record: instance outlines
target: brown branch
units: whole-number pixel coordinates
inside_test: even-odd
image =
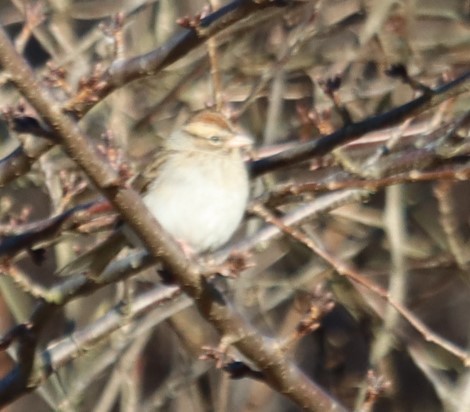
[[[332,181],[310,181],[299,183],[281,185],[273,190],[266,196],[261,196],[258,200],[271,206],[285,202],[286,197],[290,202],[302,194],[311,193],[327,192],[346,189],[361,188],[373,191],[388,186],[404,183],[410,183],[436,181],[462,181],[470,179],[470,166],[466,164],[464,165],[448,165],[437,168],[433,170],[422,171],[416,170],[376,179],[351,178],[342,180]]]
[[[199,28],[188,30],[174,37],[164,45],[147,54],[124,60],[116,61],[105,71],[92,81],[94,85],[87,93],[78,93],[76,97],[66,104],[66,111],[74,114],[77,118],[81,118],[98,102],[118,88],[132,81],[154,75],[186,54],[220,31],[259,10],[277,5],[278,3],[266,0],[255,2],[247,0],[237,0],[207,16],[199,21]],[[255,161],[250,166],[252,174],[256,176],[318,156],[324,155],[336,147],[351,141],[369,132],[393,125],[418,114],[451,98],[470,90],[469,80],[470,72],[466,72],[460,77],[426,93],[410,102],[379,115],[349,125],[327,136],[295,147],[272,156]],[[31,164],[51,147],[51,143],[47,141],[35,142],[34,151],[29,151],[21,147],[8,156],[0,160],[0,187],[29,170]],[[294,5],[303,3],[298,0]]]
[[[455,356],[466,366],[470,366],[470,353],[458,347],[458,346],[436,334],[419,319],[406,307],[395,299],[384,289],[367,279],[347,264],[326,251],[320,247],[311,239],[301,231],[293,227],[285,225],[283,221],[276,217],[265,208],[258,204],[252,210],[267,222],[276,226],[285,233],[303,244],[335,268],[338,273],[346,277],[351,281],[365,288],[386,301],[411,325],[421,334],[426,341],[434,343]]]
[[[281,2],[269,0],[236,0],[200,19],[195,26],[180,33],[172,38],[164,45],[146,54],[123,60],[115,61],[96,81],[99,87],[93,94],[93,99],[74,98],[66,104],[66,110],[80,118],[87,112],[99,101],[117,89],[132,81],[155,75],[164,68],[181,58],[219,32],[246,17],[258,11],[279,6]],[[305,3],[302,1],[290,1],[293,5]]]
[[[470,71],[467,71],[456,79],[445,84],[422,95],[407,103],[376,116],[368,118],[362,121],[352,123],[326,136],[294,147],[282,152],[253,162],[250,167],[252,176],[256,176],[307,160],[314,157],[324,155],[337,147],[360,137],[366,133],[390,126],[405,120],[460,94],[470,91]]]
[[[125,313],[119,305],[97,320],[83,329],[75,332],[70,336],[51,343],[41,354],[42,361],[33,369],[34,356],[39,332],[38,324],[43,326],[56,306],[40,303],[30,323],[14,328],[11,338],[18,342],[20,346],[20,351],[17,365],[8,376],[0,381],[1,404],[9,403],[22,394],[33,390],[43,382],[60,367],[74,359],[99,341],[107,337],[114,331],[123,327],[138,316],[148,312],[156,307],[169,302],[173,302],[172,310],[167,310],[155,319],[153,319],[155,324],[164,320],[183,307],[187,307],[187,302],[179,302],[174,300],[181,292],[176,286],[164,287],[160,286],[140,295],[127,306]]]
[[[438,203],[439,213],[439,221],[446,236],[448,246],[450,251],[454,257],[459,267],[464,271],[468,269],[470,259],[470,255],[468,251],[468,246],[461,232],[461,225],[457,217],[457,205],[452,192],[453,184],[449,181],[439,181],[434,187],[434,193]]]
[[[40,156],[49,150],[54,145],[50,140],[37,138],[36,136],[29,136],[23,143],[22,145],[18,147],[11,153],[0,160],[0,187],[2,187],[11,181],[28,172],[32,166]]]
[[[158,260],[145,251],[141,251],[121,259],[111,262],[105,269],[98,278],[91,278],[83,274],[77,274],[69,277],[47,290],[37,285],[30,279],[15,279],[15,281],[24,284],[28,283],[29,289],[41,291],[37,295],[50,304],[62,306],[73,300],[96,291],[106,286],[129,278],[147,269],[156,264]],[[305,220],[326,212],[334,208],[366,198],[370,194],[365,191],[356,190],[339,192],[328,194],[296,209],[283,216],[281,220],[286,225],[296,225]],[[260,244],[268,241],[282,232],[276,226],[266,226],[250,237],[228,246],[220,250],[212,256],[213,265],[224,261],[228,255],[235,251],[240,253],[248,252]]]
[[[30,383],[31,375],[35,358],[35,354],[39,338],[40,333],[56,309],[56,305],[50,305],[42,300],[32,315],[29,323],[20,325],[16,328],[16,332],[13,338],[18,343],[16,365],[7,375],[0,380],[0,405],[5,405],[11,403],[20,396],[32,390]]]
[[[91,203],[81,204],[76,206],[58,215],[36,222],[27,224],[14,228],[16,233],[10,234],[0,233],[0,258],[8,257],[10,258],[20,251],[29,249],[41,242],[56,236],[60,229],[64,229],[64,224],[68,222],[76,213],[85,211],[95,205],[95,201]]]
[[[121,186],[119,178],[109,165],[105,163],[90,144],[87,138],[70,118],[64,116],[60,108],[41,88],[28,64],[16,52],[3,29],[0,29],[0,62],[6,71],[10,73],[13,82],[46,123],[55,133],[64,150],[82,169],[97,188],[110,202],[139,237],[153,257],[158,258],[172,271],[175,279],[185,293],[194,299],[195,304],[204,318],[214,326],[224,340],[232,342],[239,351],[252,360],[257,367],[265,373],[269,385],[289,398],[304,409],[313,411],[344,410],[339,404],[289,362],[285,359],[284,355],[274,343],[263,337],[237,313],[218,290],[201,276],[199,270],[193,263],[189,262],[173,239],[165,233],[145,207],[139,195],[131,189]],[[19,396],[21,392],[17,387],[13,395],[0,390],[0,404],[6,404],[5,399]],[[239,2],[247,7],[255,7],[253,2]],[[267,2],[262,2],[265,7]]]
[[[49,344],[47,348],[41,355],[44,362],[40,367],[41,371],[39,374],[40,380],[34,382],[36,386],[43,381],[54,371],[73,359],[79,354],[90,347],[108,336],[114,331],[125,326],[137,317],[157,307],[169,302],[174,303],[175,309],[171,311],[165,311],[165,315],[159,320],[161,321],[174,314],[181,306],[175,299],[181,294],[181,290],[175,286],[159,286],[136,297],[130,302],[126,302],[126,307],[124,311],[120,304],[118,305],[93,323],[80,330],[73,333],[69,336],[58,340]],[[184,302],[183,308],[188,304]]]
[[[171,38],[168,42],[148,53],[130,58],[115,61],[108,69],[97,75],[91,75],[91,78],[83,82],[84,86],[70,101],[65,104],[64,111],[73,114],[76,119],[80,119],[92,108],[107,96],[119,88],[133,81],[155,75],[168,66],[185,56],[191,51],[219,32],[258,11],[283,5],[281,1],[261,0],[256,1],[248,0],[234,0],[229,4],[201,19],[196,28],[187,29]],[[32,143],[18,147],[14,152],[4,158],[0,159],[0,187],[29,171],[30,167],[40,156],[48,151],[52,146],[51,141],[35,139]],[[289,2],[294,6],[305,4],[304,0],[293,0]]]

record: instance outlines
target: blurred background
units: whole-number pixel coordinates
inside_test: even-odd
[[[425,172],[468,169],[468,150],[470,97],[468,93],[449,100],[404,123],[378,131],[322,157],[253,179],[253,197],[280,217],[292,216],[316,202],[330,202],[297,221],[299,230],[337,260],[334,266],[288,235],[260,236],[267,223],[251,214],[227,249],[249,251],[250,267],[235,279],[216,279],[235,307],[265,335],[283,342],[291,340],[285,355],[349,410],[400,411],[470,411],[470,375],[463,362],[440,345],[427,341],[376,294],[338,274],[341,262],[363,278],[383,287],[442,339],[469,351],[470,187],[468,181],[442,180],[442,173],[429,181],[410,183],[410,176]],[[391,65],[403,65],[412,79],[435,88],[470,69],[470,0],[332,0],[306,1],[300,5],[268,8],[240,21],[156,75],[122,87],[99,103],[79,123],[97,146],[116,149],[116,162],[134,171],[146,164],[160,136],[166,136],[193,112],[215,105],[218,96],[237,124],[251,134],[256,142],[254,156],[261,157],[341,129],[349,116],[353,122],[372,117],[412,100],[418,93],[410,85],[386,74]],[[6,411],[70,411],[296,411],[301,409],[262,383],[250,379],[232,380],[211,361],[200,360],[204,346],[217,346],[219,338],[186,299],[179,297],[136,318],[106,338],[80,349],[78,357],[59,368],[39,389],[11,404]],[[225,5],[227,1],[150,0],[92,1],[54,0],[32,1],[0,1],[0,21],[43,83],[61,103],[75,94],[82,78],[109,66],[113,61],[149,52],[184,30],[176,20]],[[0,235],[98,196],[79,169],[56,147],[36,161],[31,171],[0,188]],[[82,297],[64,306],[50,321],[41,338],[41,348],[93,324],[124,299],[130,289],[137,296],[151,286],[134,279]],[[62,281],[53,272],[109,234],[112,222],[98,229],[66,231],[45,248],[44,260],[38,264],[26,252],[15,258],[14,268],[33,283],[46,287]],[[4,274],[1,278],[0,323],[2,334],[15,324],[27,320],[36,301],[33,293]],[[0,105],[3,110],[25,104],[4,73],[0,72]],[[3,120],[0,124],[0,158],[7,157],[25,137],[14,135]],[[312,308],[322,313],[312,333],[296,334],[296,326]],[[319,185],[303,193],[279,194],[282,187],[297,187],[305,182]],[[2,377],[13,363],[5,353],[0,364]],[[227,354],[238,360],[244,360],[231,348]],[[216,50],[215,58],[209,59],[209,46]],[[348,189],[352,194],[340,198]]]

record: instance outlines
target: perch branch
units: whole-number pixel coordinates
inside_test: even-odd
[[[176,281],[184,292],[192,298],[203,317],[214,326],[224,340],[229,340],[242,353],[253,361],[257,367],[265,373],[268,384],[304,409],[313,411],[344,410],[340,405],[292,364],[286,360],[284,355],[272,341],[262,336],[237,313],[221,293],[201,275],[197,267],[187,259],[173,239],[165,233],[146,208],[136,192],[122,185],[117,175],[90,144],[89,140],[70,117],[64,115],[60,108],[41,88],[28,64],[17,53],[3,29],[0,29],[0,62],[6,71],[10,73],[13,82],[46,123],[55,133],[63,149],[81,168],[96,187],[110,202],[139,237],[153,257],[158,257],[172,272]],[[0,403],[4,405],[6,398],[13,399],[21,394],[21,385],[16,384],[16,390],[7,392],[0,390]],[[22,381],[24,385],[23,390],[27,390],[26,381]],[[251,6],[252,2],[240,2]]]

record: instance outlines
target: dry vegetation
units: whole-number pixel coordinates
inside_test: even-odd
[[[470,142],[470,0],[236,0],[232,1],[146,0],[99,1],[59,0],[13,0],[0,2],[0,110],[0,317],[1,323],[0,404],[9,410],[236,411],[354,410],[361,411],[470,411],[469,333],[470,289]],[[257,140],[249,165],[252,176],[252,201],[240,231],[225,248],[192,263],[146,214],[136,194],[124,183],[151,157],[158,135],[165,136],[193,112],[208,106],[218,106]],[[110,235],[117,215],[137,231],[148,251],[126,250],[97,277],[78,272],[65,278],[57,275],[60,268]],[[173,284],[161,284],[154,267],[158,254],[174,274]],[[115,213],[109,212],[103,197],[113,205]]]

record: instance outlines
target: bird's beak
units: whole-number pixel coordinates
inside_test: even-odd
[[[253,144],[253,142],[251,138],[246,135],[242,134],[238,134],[231,138],[228,142],[228,146],[233,149],[238,148],[250,148]]]

